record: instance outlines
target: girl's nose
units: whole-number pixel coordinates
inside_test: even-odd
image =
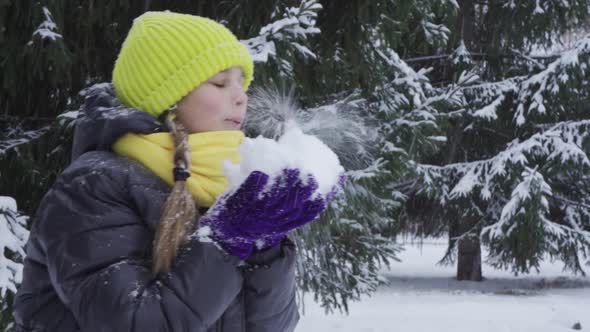
[[[241,106],[246,104],[248,99],[248,97],[242,86],[240,85],[238,88],[237,86],[234,93],[234,97],[235,105],[237,106]]]

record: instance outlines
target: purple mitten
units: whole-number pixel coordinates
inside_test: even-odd
[[[200,221],[201,227],[210,227],[209,236],[218,243],[229,253],[242,259],[249,257],[255,248],[262,249],[276,244],[284,237],[287,232],[315,220],[335,195],[328,194],[325,198],[318,194],[313,195],[319,186],[313,177],[309,175],[303,180],[298,169],[285,169],[278,176],[274,177],[269,189],[265,190],[269,181],[269,175],[258,171],[253,171],[237,190],[229,192],[221,196]]]
[[[332,200],[341,192],[346,182],[347,178],[344,174],[340,174],[338,182],[324,198],[319,195],[315,199],[307,200],[301,205],[296,218],[275,218],[275,229],[260,237],[256,243],[256,250],[263,250],[274,246],[281,242],[288,232],[315,220],[329,205]],[[288,185],[291,189],[290,193],[291,197],[295,197],[307,190],[313,188],[313,190],[317,189],[317,183],[313,177],[308,176],[309,185],[305,185],[300,179],[295,179],[294,175],[299,173],[294,170],[289,170],[290,174],[287,178],[291,180]]]
[[[243,217],[249,213],[250,203],[255,200],[262,191],[268,180],[268,175],[264,173],[255,171],[251,173],[248,177],[237,190],[225,194],[218,198],[216,202],[200,220],[200,228],[199,232],[206,234],[223,247],[225,251],[244,260],[251,254],[255,239],[247,236],[241,232],[239,228],[235,226]],[[202,232],[208,227],[209,232]]]

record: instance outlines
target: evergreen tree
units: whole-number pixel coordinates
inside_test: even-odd
[[[588,257],[590,221],[587,201],[589,168],[588,110],[583,106],[588,100],[587,88],[588,40],[585,36],[571,49],[561,51],[554,46],[567,31],[578,31],[585,27],[590,1],[557,2],[553,1],[522,2],[508,1],[462,1],[456,25],[462,28],[453,31],[456,49],[447,56],[437,58],[441,62],[440,80],[444,81],[466,68],[472,68],[480,77],[479,82],[461,89],[467,101],[465,109],[454,114],[447,127],[447,143],[436,157],[418,165],[419,180],[412,200],[413,220],[429,233],[449,232],[449,249],[444,259],[451,262],[458,258],[457,279],[481,280],[481,241],[491,249],[488,260],[492,265],[523,274],[538,267],[540,260],[546,256],[563,261],[567,269],[583,274],[583,256]],[[530,54],[544,47],[553,47],[551,55]],[[429,206],[433,214],[419,213],[424,206]]]

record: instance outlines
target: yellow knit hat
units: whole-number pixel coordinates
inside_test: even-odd
[[[243,88],[247,89],[253,77],[253,62],[246,46],[239,42],[235,36],[224,26],[208,18],[165,11],[167,12],[147,12],[136,18],[123,44],[114,68],[112,80],[117,96],[125,105],[148,112],[156,117],[176,103],[205,81],[219,72],[234,66],[240,66],[243,70],[245,78]]]

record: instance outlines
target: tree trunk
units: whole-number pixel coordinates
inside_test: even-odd
[[[456,244],[458,248],[457,275],[457,280],[462,280],[479,281],[483,280],[481,266],[481,250],[479,236],[479,232],[473,229],[479,220],[480,216],[474,211],[472,211],[468,208],[463,209],[459,208],[451,218],[456,218],[454,225],[449,231],[450,238],[460,237]],[[449,141],[449,147],[446,164],[460,161],[459,156],[459,151],[465,126],[461,123],[454,123],[454,126],[446,133]]]
[[[459,211],[458,216],[458,234],[454,235],[460,237],[457,243],[458,250],[457,271],[456,280],[482,281],[481,258],[481,249],[478,231],[473,229],[479,219],[476,213],[468,209],[463,212]],[[474,51],[478,49],[475,38],[475,8],[473,0],[460,0],[460,11],[458,19],[458,24],[461,30],[461,37],[469,51]],[[462,135],[464,129],[463,125],[458,125],[452,133],[451,139],[453,144],[449,156],[449,163],[459,161],[458,150],[461,143]]]
[[[476,227],[481,216],[478,215],[473,209],[467,208],[460,215],[461,219],[457,229],[459,238],[456,244],[458,248],[457,273],[457,280],[482,281],[481,256],[481,245],[479,235],[479,231]]]
[[[460,10],[458,18],[458,21],[461,33],[461,37],[465,44],[468,50],[472,52],[478,50],[478,45],[476,45],[475,34],[477,28],[475,25],[475,8],[473,0],[460,0]]]
[[[481,248],[479,238],[474,236],[468,236],[458,241],[458,251],[457,274],[457,280],[482,281],[481,256]]]

